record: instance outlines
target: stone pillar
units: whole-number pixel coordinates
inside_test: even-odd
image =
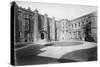
[[[45,14],[44,17],[44,30],[47,31],[47,16],[49,15]]]
[[[82,29],[82,41],[85,41],[85,31],[86,30]]]
[[[52,41],[52,36],[51,38],[52,34],[52,20],[53,19],[49,18],[49,41]]]
[[[59,32],[60,34],[59,30],[60,32],[59,28],[60,26],[58,21],[56,21],[56,36],[57,40],[56,38],[57,42],[59,39]]]
[[[52,37],[52,40],[55,41],[55,17],[53,17],[52,20],[52,35],[51,33]]]
[[[43,27],[45,32],[44,33],[44,38],[47,42],[48,38],[48,21],[47,23],[48,20],[47,19],[48,15],[46,13],[44,16],[44,22]]]
[[[37,9],[33,12],[35,13],[34,18],[34,41],[37,41],[39,39],[39,35],[38,26],[38,10]]]

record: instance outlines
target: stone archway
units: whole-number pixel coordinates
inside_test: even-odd
[[[42,30],[40,33],[40,39],[43,40],[47,40],[47,32]]]
[[[44,39],[45,37],[45,35],[42,31],[41,35],[41,39]]]

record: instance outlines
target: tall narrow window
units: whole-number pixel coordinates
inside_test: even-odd
[[[72,25],[72,30],[73,28],[73,23]]]
[[[79,21],[79,25],[80,27],[80,23]]]
[[[78,34],[80,35],[80,30]]]
[[[77,24],[75,24],[75,29],[77,26]]]
[[[29,31],[29,20],[26,20],[25,18],[25,31]]]

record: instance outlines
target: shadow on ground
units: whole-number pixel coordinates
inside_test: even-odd
[[[56,43],[53,43],[52,45],[52,43],[44,45],[47,46],[74,46],[84,44],[81,42],[66,42],[68,43],[65,42],[61,43],[63,42],[58,43],[60,42]]]
[[[79,62],[82,61],[96,61],[97,59],[97,47],[93,47],[95,48],[85,49],[83,49],[71,52],[64,55],[59,59],[59,63],[60,62],[66,62],[66,59],[69,60],[67,59]],[[65,61],[63,61],[63,60],[64,60]]]
[[[30,44],[31,44],[33,43],[29,43],[23,42],[25,43],[15,43],[15,49],[20,48],[26,46]]]
[[[46,46],[37,45],[33,45],[31,46],[30,46],[26,48],[19,50],[16,51],[16,60],[17,64],[15,64],[19,66],[20,65],[28,65],[41,64],[45,64],[50,63],[57,62],[57,59],[45,57],[38,56],[36,55],[45,51],[41,51],[40,49]]]
[[[15,64],[19,66],[20,65],[29,65],[42,64],[46,64],[51,63],[49,64],[54,63],[63,63],[72,62],[87,61],[93,61],[97,60],[97,47],[92,48],[88,49],[84,49],[71,52],[64,55],[59,59],[51,58],[47,57],[37,56],[37,54],[44,52],[46,51],[41,51],[40,49],[45,47],[47,46],[40,45],[36,44],[38,45],[33,45],[23,49],[19,50],[16,51],[16,60],[17,64]],[[52,45],[54,44],[49,44],[49,46]]]

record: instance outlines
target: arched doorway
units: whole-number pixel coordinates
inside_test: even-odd
[[[44,33],[42,31],[41,35],[41,39],[44,39]]]
[[[47,32],[43,30],[41,30],[40,33],[40,40],[44,40],[44,41],[48,40]]]

